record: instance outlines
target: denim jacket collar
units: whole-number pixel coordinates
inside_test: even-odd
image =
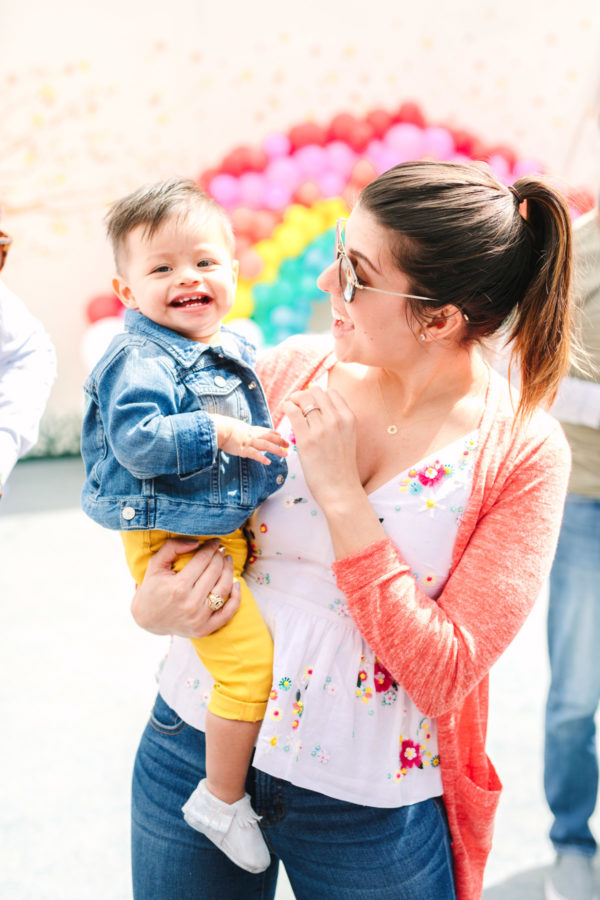
[[[255,349],[245,338],[225,326],[221,326],[221,343],[217,345],[209,345],[191,340],[179,334],[152,321],[137,310],[127,310],[125,314],[125,331],[133,333],[137,333],[147,337],[160,345],[163,350],[168,353],[182,366],[186,368],[194,366],[203,354],[217,354],[243,362],[250,366],[254,363]]]

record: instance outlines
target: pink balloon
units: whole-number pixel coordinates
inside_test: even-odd
[[[269,210],[280,211],[285,209],[292,201],[292,191],[291,187],[280,183],[266,181],[263,199],[263,207]]]
[[[423,131],[417,126],[407,122],[394,124],[388,131],[385,136],[384,141],[387,147],[394,151],[396,163],[412,160],[419,159],[423,156],[424,146]]]
[[[532,158],[523,158],[516,161],[513,168],[512,175],[513,181],[524,175],[542,174],[544,170],[543,167],[539,161]]]
[[[289,156],[291,149],[291,144],[287,135],[282,133],[273,133],[265,138],[262,143],[262,149],[270,159],[274,159]]]
[[[328,160],[326,152],[324,148],[315,144],[309,144],[298,149],[294,155],[294,159],[302,176],[306,179],[314,179],[322,173],[326,169]]]
[[[373,163],[377,175],[379,175],[386,171],[387,171],[400,162],[405,161],[404,159],[400,159],[397,151],[389,148],[384,145],[376,158],[371,158],[371,162]]]
[[[240,196],[240,202],[244,205],[254,209],[262,208],[264,204],[264,199],[266,184],[266,180],[263,175],[253,172],[246,172],[240,176],[239,182]]]
[[[447,129],[439,126],[431,126],[424,129],[422,134],[423,138],[424,155],[431,156],[439,160],[449,160],[455,149],[455,145],[453,137]]]
[[[228,209],[231,208],[239,203],[240,197],[240,187],[238,181],[233,175],[222,173],[213,177],[208,184],[208,190],[210,194],[219,204]]]
[[[294,158],[290,157],[283,157],[272,160],[265,169],[263,174],[268,183],[276,182],[283,185],[292,192],[299,186],[303,179],[302,175]]]
[[[509,184],[512,180],[510,164],[504,156],[500,154],[492,154],[488,160],[488,164],[498,179],[505,184]]]
[[[339,172],[331,170],[321,172],[316,178],[316,181],[324,198],[337,197],[342,196],[342,194],[347,182],[347,178]]]
[[[329,168],[334,170],[344,177],[348,177],[357,159],[357,153],[343,141],[333,141],[326,145],[325,150]]]

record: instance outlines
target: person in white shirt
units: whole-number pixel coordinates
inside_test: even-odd
[[[56,354],[52,343],[41,322],[31,314],[21,300],[0,281],[0,498],[7,480],[15,464],[37,441],[39,425],[56,375]],[[4,264],[11,239],[0,231],[0,271]]]

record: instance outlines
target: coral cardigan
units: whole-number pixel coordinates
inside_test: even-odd
[[[570,466],[570,450],[558,422],[540,410],[525,427],[512,429],[514,417],[507,402],[505,381],[492,372],[479,432],[479,443],[470,499],[457,535],[449,578],[437,602],[430,599],[417,586],[398,549],[390,539],[382,539],[333,564],[337,585],[345,593],[353,618],[365,639],[424,714],[437,718],[444,800],[451,830],[456,887],[459,900],[477,900],[481,897],[484,867],[491,848],[494,818],[502,785],[485,751],[488,708],[488,671],[520,629],[538,595],[551,566],[559,531]],[[290,391],[304,388],[337,362],[322,337],[296,336],[264,354],[257,367],[276,426],[282,417],[281,402]]]

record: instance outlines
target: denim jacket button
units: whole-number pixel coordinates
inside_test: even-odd
[[[257,385],[255,381],[250,381],[247,386],[249,390],[253,390],[256,389]]]
[[[135,516],[135,509],[129,506],[125,506],[122,511],[122,517],[127,521],[132,520]]]
[[[280,485],[283,484],[284,480],[285,480],[283,475],[282,474],[278,474],[276,478],[276,483]]]
[[[216,375],[214,378],[214,382],[218,387],[222,387],[226,385],[226,379],[221,375]]]

